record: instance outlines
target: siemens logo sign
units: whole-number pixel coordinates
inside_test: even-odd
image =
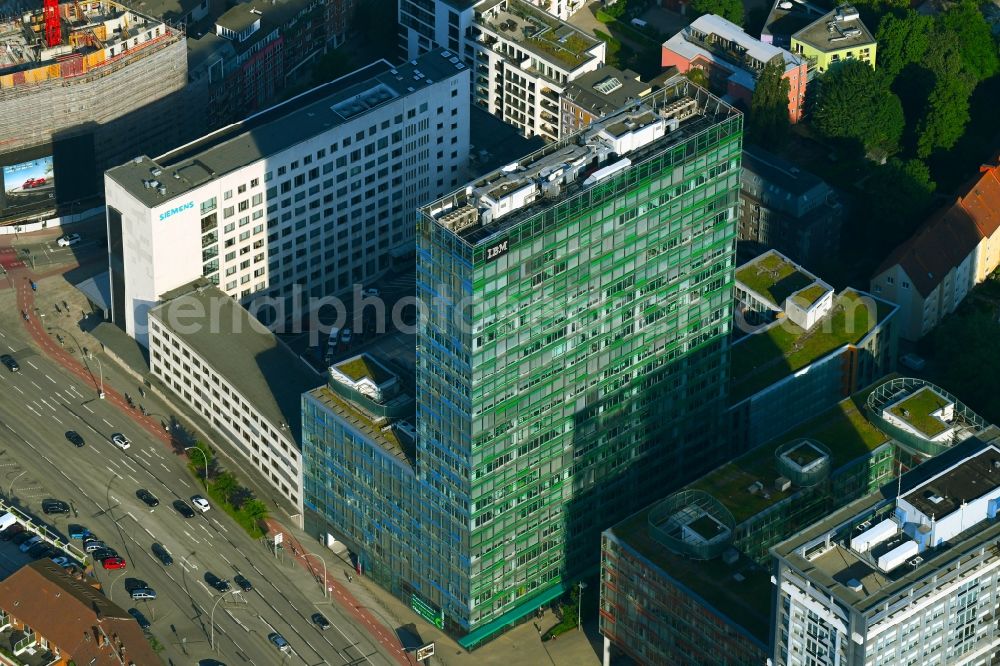
[[[161,221],[166,219],[174,215],[182,212],[186,210],[194,208],[194,202],[188,202],[182,205],[168,210],[161,213],[159,217]]]

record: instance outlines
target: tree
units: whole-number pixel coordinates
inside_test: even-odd
[[[929,156],[935,149],[951,149],[962,135],[970,118],[969,109],[969,100],[971,92],[960,82],[953,79],[941,79],[929,96],[925,115],[919,121],[916,129],[917,139],[917,154],[922,158]]]
[[[970,303],[962,307],[943,321],[931,335],[933,353],[931,360],[937,375],[935,382],[957,395],[964,396],[970,407],[992,423],[1000,418],[1000,393],[996,389],[996,378],[1000,373],[1000,329],[992,312],[993,306],[978,306]]]
[[[708,14],[714,14],[726,19],[737,25],[742,25],[744,17],[744,8],[741,0],[692,0],[690,7],[693,13],[693,18]]]
[[[866,219],[877,224],[866,225],[872,234],[871,240],[877,253],[883,254],[910,235],[922,221],[937,185],[932,181],[927,166],[919,160],[901,160],[895,158],[876,168],[862,186],[863,200],[858,208]]]
[[[694,84],[706,89],[709,89],[709,78],[704,68],[695,66],[692,66],[684,75]]]
[[[849,60],[827,71],[820,79],[820,86],[813,118],[813,126],[827,137],[856,140],[869,155],[886,156],[897,152],[905,124],[902,106],[898,97],[889,90],[886,79],[878,74],[867,64],[858,60]]]
[[[233,493],[239,486],[234,476],[230,472],[226,471],[217,475],[212,488],[222,496],[227,502],[231,502],[230,498]]]
[[[241,508],[242,513],[249,519],[258,524],[268,518],[268,510],[265,504],[260,500],[255,498],[248,501]]]
[[[759,145],[773,147],[780,147],[787,141],[790,122],[788,109],[790,88],[789,80],[783,77],[784,69],[784,62],[776,60],[767,64],[758,79],[752,97],[750,110],[746,123],[746,129],[750,141]]]
[[[963,0],[951,7],[938,18],[940,30],[954,33],[961,59],[975,78],[976,83],[992,76],[1000,70],[1000,61],[998,57],[997,46],[993,39],[990,27],[979,8],[979,3],[972,0]],[[881,56],[881,42],[879,42],[879,51]]]
[[[878,45],[877,56],[878,68],[889,80],[894,80],[907,65],[921,62],[930,45],[935,22],[932,17],[919,14],[912,10],[901,16],[889,13],[880,20],[876,35]]]

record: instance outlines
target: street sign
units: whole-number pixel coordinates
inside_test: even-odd
[[[277,544],[281,544],[283,541],[283,533],[280,532],[274,535],[274,542],[277,546]]]
[[[435,643],[431,643],[421,647],[416,650],[416,661],[420,662],[425,660],[434,655],[435,649]]]
[[[444,617],[443,610],[435,610],[415,593],[411,594],[411,608],[424,619],[435,626],[440,629],[444,629]]]

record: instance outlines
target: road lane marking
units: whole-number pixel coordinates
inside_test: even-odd
[[[113,428],[114,427],[112,423],[111,423],[106,419],[102,417],[102,419],[108,426]]]
[[[23,395],[24,395],[24,393],[18,386],[14,385],[13,384],[13,388]]]
[[[212,592],[210,588],[203,582],[205,581],[198,580],[199,584],[201,584],[209,595],[211,596]]]
[[[82,406],[89,412],[93,414],[94,413],[93,411],[88,405],[84,404]]]
[[[219,553],[222,557],[228,564],[232,565],[232,562],[224,555],[225,554],[221,552]]]
[[[30,360],[26,360],[27,364],[29,365],[36,370],[38,370],[38,367],[33,364]]]
[[[139,485],[139,483],[136,479],[132,474],[127,474],[128,477],[137,485]]]
[[[58,384],[56,381],[47,374],[45,374],[45,377],[54,384]]]
[[[56,421],[60,423],[60,425],[64,425],[64,424],[57,416],[53,415],[52,418],[56,420]]]
[[[137,473],[137,470],[129,464],[128,460],[123,458],[124,459],[119,459],[121,463],[132,471]]]
[[[170,471],[168,467],[163,463],[162,462],[160,463],[163,468],[169,472]]]
[[[34,413],[41,418],[41,414],[35,410],[36,409],[29,404],[24,405]]]
[[[40,391],[42,390],[42,387],[32,380],[30,380],[33,385]]]

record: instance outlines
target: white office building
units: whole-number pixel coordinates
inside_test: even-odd
[[[162,302],[149,311],[149,346],[151,371],[197,413],[209,422],[225,438],[226,452],[246,465],[241,472],[253,471],[252,477],[265,480],[302,513],[302,459],[298,443],[301,439],[301,394],[325,383],[325,378],[311,369],[235,300],[203,278],[165,294]]]
[[[606,55],[606,43],[584,33],[562,20],[573,12],[559,9],[576,4],[557,1],[532,3],[525,0],[484,0],[474,3],[455,0],[401,0],[399,6],[401,39],[408,58],[439,46],[455,52],[473,69],[471,98],[484,109],[516,127],[527,137],[540,136],[553,142],[560,138],[560,106],[565,87],[572,81],[603,66]]]
[[[433,51],[396,68],[382,60],[154,159],[140,157],[105,173],[113,322],[148,347],[147,314],[163,294],[203,276],[246,305],[256,295],[288,297],[298,284],[308,297],[346,293],[355,285],[371,281],[414,252],[414,210],[458,186],[469,157],[469,68],[448,51]]]
[[[894,486],[851,504],[772,549],[777,560],[774,581],[777,586],[773,642],[775,666],[928,666],[992,664],[1000,653],[1000,631],[996,620],[1000,601],[1000,525],[996,515],[1000,502],[1000,449],[995,428],[932,459],[900,478],[899,493]]]

